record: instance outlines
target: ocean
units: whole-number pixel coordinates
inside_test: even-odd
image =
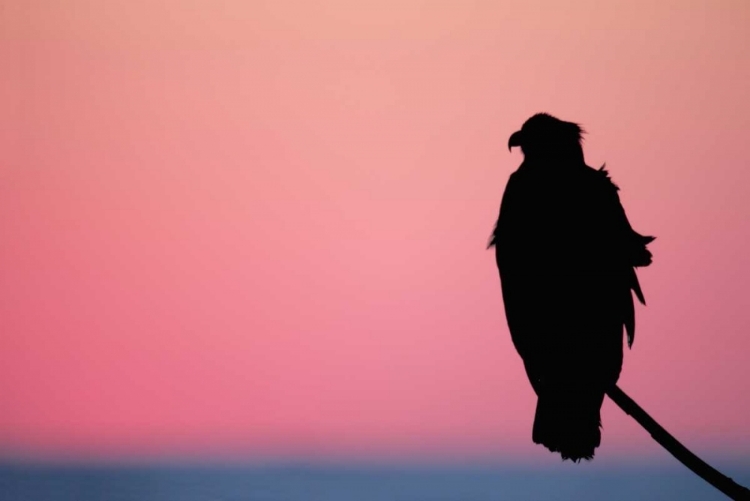
[[[422,466],[319,464],[235,465],[180,465],[122,466],[42,465],[9,463],[0,466],[0,501],[392,501],[607,500],[638,501],[659,500],[705,501],[726,499],[724,495],[678,464],[667,466],[610,466],[570,465],[552,468],[496,466]],[[750,485],[750,467],[747,463],[722,465],[724,473],[745,485]]]

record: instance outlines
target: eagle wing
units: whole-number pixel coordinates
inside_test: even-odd
[[[510,176],[504,192],[497,223],[490,245],[494,245],[507,321],[514,345],[523,360],[529,380],[536,391],[545,381],[575,366],[578,371],[598,372],[609,382],[618,378],[622,362],[622,330],[625,326],[630,346],[635,334],[635,319],[632,292],[645,303],[633,266],[649,265],[651,256],[645,246],[654,238],[641,236],[631,228],[619,199],[618,190],[605,171],[587,168],[579,175],[541,184],[521,168]]]
[[[604,259],[610,261],[610,267],[615,270],[618,284],[622,292],[621,309],[629,347],[632,347],[635,334],[635,324],[634,303],[630,290],[634,293],[641,304],[647,304],[634,268],[651,265],[652,255],[647,247],[656,237],[641,235],[632,228],[618,194],[619,188],[614,184],[604,166],[598,170],[588,169],[592,174],[596,187],[598,206],[592,207],[599,215],[597,223],[604,247]]]

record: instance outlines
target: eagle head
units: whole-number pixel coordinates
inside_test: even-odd
[[[539,113],[534,115],[525,122],[520,130],[513,133],[510,137],[508,143],[509,151],[514,147],[520,147],[526,159],[544,159],[557,158],[578,160],[583,162],[582,139],[584,131],[577,123],[563,121],[547,113]]]

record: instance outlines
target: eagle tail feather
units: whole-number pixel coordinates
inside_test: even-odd
[[[587,460],[593,459],[596,449],[601,443],[601,425],[600,410],[604,394],[593,394],[589,392],[575,392],[567,394],[567,398],[556,395],[540,396],[537,404],[532,436],[534,443],[541,444],[553,453],[559,452],[563,460],[569,459],[577,463],[582,459]]]

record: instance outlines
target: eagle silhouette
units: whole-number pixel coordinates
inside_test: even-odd
[[[582,147],[583,129],[577,124],[560,120],[546,113],[539,113],[528,119],[519,130],[510,136],[508,147],[520,147],[525,159],[508,180],[502,200],[498,220],[488,248],[494,245],[506,316],[513,343],[523,361],[528,378],[538,398],[532,435],[533,442],[576,462],[592,459],[601,441],[600,410],[605,393],[619,379],[623,358],[623,326],[631,347],[635,336],[634,294],[644,306],[645,300],[634,268],[651,264],[652,255],[646,247],[655,238],[637,233],[630,225],[618,195],[619,188],[613,183],[604,167],[596,169],[586,165]]]

